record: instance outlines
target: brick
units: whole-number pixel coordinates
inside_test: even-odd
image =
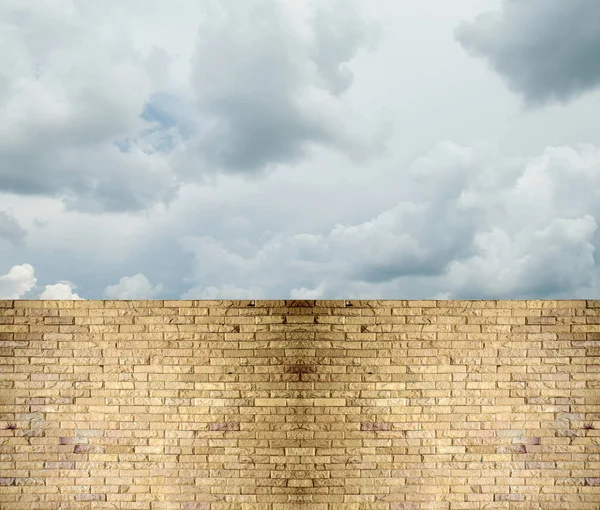
[[[96,501],[106,501],[106,494],[78,494],[74,497],[77,502]]]
[[[214,431],[240,431],[240,424],[236,422],[220,422],[218,423],[209,423],[209,430]]]
[[[503,502],[503,501],[512,502],[521,502],[525,501],[525,495],[521,494],[495,494],[494,497],[494,501]]]
[[[544,316],[528,316],[530,317],[526,317],[526,324],[537,325],[552,325],[556,324],[556,317]]]
[[[367,431],[390,431],[392,428],[391,423],[381,422],[364,422],[360,424],[360,430]]]
[[[75,318],[66,316],[45,316],[44,319],[44,324],[55,325],[71,325],[75,324]]]
[[[329,300],[45,301],[3,300],[0,309],[0,506],[18,510],[33,508],[115,508],[147,510],[311,509],[436,510],[489,508],[587,508],[596,503],[600,478],[596,476],[600,361],[600,301],[568,300]]]

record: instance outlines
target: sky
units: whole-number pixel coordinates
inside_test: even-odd
[[[102,0],[3,0],[0,4],[0,299],[596,299],[600,297],[600,1],[594,0],[396,0]]]

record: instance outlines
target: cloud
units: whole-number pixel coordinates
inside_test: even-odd
[[[290,291],[289,298],[292,299],[322,299],[324,294],[325,288],[324,283],[315,288],[311,289],[304,287],[297,289],[293,289]]]
[[[421,298],[437,296],[448,298],[514,298],[567,297],[576,294],[592,296],[600,292],[600,273],[595,254],[600,242],[600,195],[600,149],[587,143],[574,147],[548,147],[539,156],[531,158],[503,158],[490,146],[467,147],[448,142],[437,145],[425,156],[416,160],[402,177],[407,195],[395,205],[369,219],[353,224],[336,224],[323,233],[274,233],[258,244],[248,238],[246,244],[212,236],[188,237],[180,244],[195,257],[194,273],[190,278],[197,297],[205,288],[222,289],[232,281],[241,289],[260,288],[261,295],[269,299],[305,296],[336,299],[351,297]],[[258,298],[250,292],[243,292],[245,298]]]
[[[528,105],[538,105],[553,101],[566,102],[584,93],[597,88],[600,84],[600,25],[597,21],[600,17],[600,3],[594,0],[558,1],[534,0],[525,1],[504,0],[501,12],[487,12],[478,16],[473,22],[461,22],[455,30],[455,37],[464,48],[474,55],[485,59],[507,82],[510,89],[521,95]]]
[[[0,275],[0,299],[22,299],[36,287],[37,279],[35,276],[35,271],[32,265],[27,263],[20,265],[15,265],[9,270],[7,274]],[[84,299],[72,291],[77,287],[73,283],[66,281],[61,281],[55,284],[46,285],[43,291],[38,295],[27,297],[33,299],[57,300],[55,299],[78,300]]]
[[[197,42],[192,79],[199,115],[204,121],[200,136],[192,145],[191,158],[201,158],[207,168],[221,169],[226,172],[256,173],[273,164],[297,161],[303,157],[311,144],[330,146],[356,155],[367,148],[358,133],[347,127],[352,125],[352,112],[345,107],[340,97],[353,83],[353,74],[347,65],[361,48],[372,45],[374,29],[361,15],[359,2],[284,2],[276,0],[260,0],[252,2],[227,0],[219,2],[206,2]]]
[[[40,294],[39,299],[48,300],[84,300],[79,295],[73,292],[75,286],[72,283],[64,281],[53,285],[46,285],[45,290]]]
[[[34,288],[37,280],[34,275],[34,269],[31,265],[26,263],[26,264],[12,266],[6,275],[0,275],[0,299],[18,299],[33,288]]]
[[[26,236],[26,232],[12,215],[5,211],[0,211],[0,239],[3,238],[15,245],[20,245]]]
[[[600,241],[600,147],[590,144],[548,147],[534,157],[508,158],[491,146],[467,146],[444,141],[400,171],[384,174],[387,193],[377,193],[377,202],[364,207],[365,187],[361,181],[344,183],[331,194],[337,201],[322,194],[318,210],[304,207],[314,196],[311,186],[294,187],[294,200],[278,198],[273,178],[247,187],[244,180],[231,177],[231,182],[213,191],[201,188],[186,191],[186,199],[170,211],[157,210],[147,217],[100,217],[63,212],[45,205],[48,227],[32,230],[36,235],[27,248],[41,257],[32,261],[45,269],[66,260],[70,271],[52,275],[53,283],[65,277],[84,284],[86,298],[103,298],[226,299],[333,299],[508,298],[594,298],[600,294],[600,272],[597,253]],[[91,277],[85,269],[77,269],[77,260],[81,258],[102,269]],[[4,294],[37,296],[34,280],[30,285]],[[170,281],[170,290],[156,283]],[[90,235],[103,239],[97,246]],[[133,276],[121,278],[124,268]],[[39,215],[26,209],[31,218]],[[229,216],[218,216],[225,209]]]
[[[92,212],[138,210],[154,203],[173,199],[178,186],[165,155],[152,150],[150,123],[139,115],[157,87],[153,77],[154,55],[144,55],[135,48],[128,34],[117,30],[104,31],[98,19],[90,16],[84,5],[61,2],[43,4],[8,1],[0,5],[0,74],[0,99],[4,105],[0,109],[0,191],[28,195],[41,195],[62,198],[68,208]],[[115,143],[129,135],[135,142],[129,153],[122,153]]]
[[[180,298],[183,299],[239,299],[263,299],[263,293],[261,288],[257,286],[252,286],[248,288],[242,288],[232,284],[225,284],[219,287],[212,286],[204,287],[194,287],[183,294]]]
[[[3,2],[0,8],[0,122],[0,191],[60,198],[68,209],[91,213],[140,211],[161,203],[172,203],[184,182],[203,182],[222,172],[258,173],[271,165],[301,160],[313,143],[339,149],[356,158],[381,150],[379,132],[365,137],[356,114],[344,104],[341,95],[351,87],[354,77],[348,65],[361,49],[373,47],[375,31],[359,10],[362,1],[286,2],[279,0],[204,2],[200,6],[181,0],[175,13],[162,12],[183,32],[164,27],[151,8],[138,11],[110,0],[105,10],[84,3],[56,2],[40,6],[33,2]],[[114,23],[110,13],[120,21],[109,31],[103,29],[104,23]]]
[[[511,235],[499,228],[478,234],[476,241],[479,253],[469,260],[453,262],[448,272],[449,279],[454,282],[454,291],[464,295],[488,297],[497,296],[540,297],[574,292],[589,285],[592,278],[597,269],[595,263],[593,237],[597,229],[596,221],[590,214],[580,218],[570,219],[559,218],[551,220],[547,226],[538,230],[529,231],[526,239],[522,231],[520,236]]]
[[[163,283],[153,286],[144,274],[139,273],[129,277],[122,277],[118,284],[110,285],[105,288],[104,295],[107,299],[125,299],[129,300],[136,299],[152,299],[159,295],[163,290]]]

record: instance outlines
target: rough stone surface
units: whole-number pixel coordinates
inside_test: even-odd
[[[0,509],[5,510],[107,509],[156,510],[308,509],[313,510],[468,510],[473,509],[600,510],[600,301],[405,301],[395,300],[283,301],[4,301],[0,301]]]

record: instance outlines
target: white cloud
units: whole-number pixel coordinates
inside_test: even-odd
[[[34,269],[31,265],[26,263],[26,264],[12,266],[7,274],[0,275],[0,298],[5,299],[18,299],[33,288],[34,288],[37,280],[34,275]]]
[[[33,290],[36,286],[37,279],[35,276],[35,271],[32,265],[25,263],[25,264],[13,266],[6,275],[0,275],[0,299],[23,299],[27,293]],[[46,285],[43,291],[37,296],[31,296],[30,299],[40,299],[53,300],[58,299],[77,300],[84,299],[72,291],[77,287],[69,281],[61,281],[52,285]]]
[[[48,300],[84,300],[78,294],[73,292],[75,286],[69,282],[64,281],[53,285],[46,285],[45,290],[40,294],[39,299]]]
[[[219,287],[212,286],[204,287],[195,287],[182,294],[180,298],[183,299],[239,299],[263,299],[263,293],[261,288],[257,286],[252,286],[248,288],[244,288],[238,287],[232,284],[225,284]]]
[[[153,286],[144,274],[139,273],[129,277],[122,277],[118,284],[110,285],[105,288],[104,295],[107,299],[125,299],[129,300],[140,299],[152,299],[159,295],[163,290],[163,283]]]
[[[312,299],[310,300],[322,299],[324,294],[325,286],[322,284],[313,289],[310,289],[305,287],[297,288],[291,290],[289,296],[290,299]]]

